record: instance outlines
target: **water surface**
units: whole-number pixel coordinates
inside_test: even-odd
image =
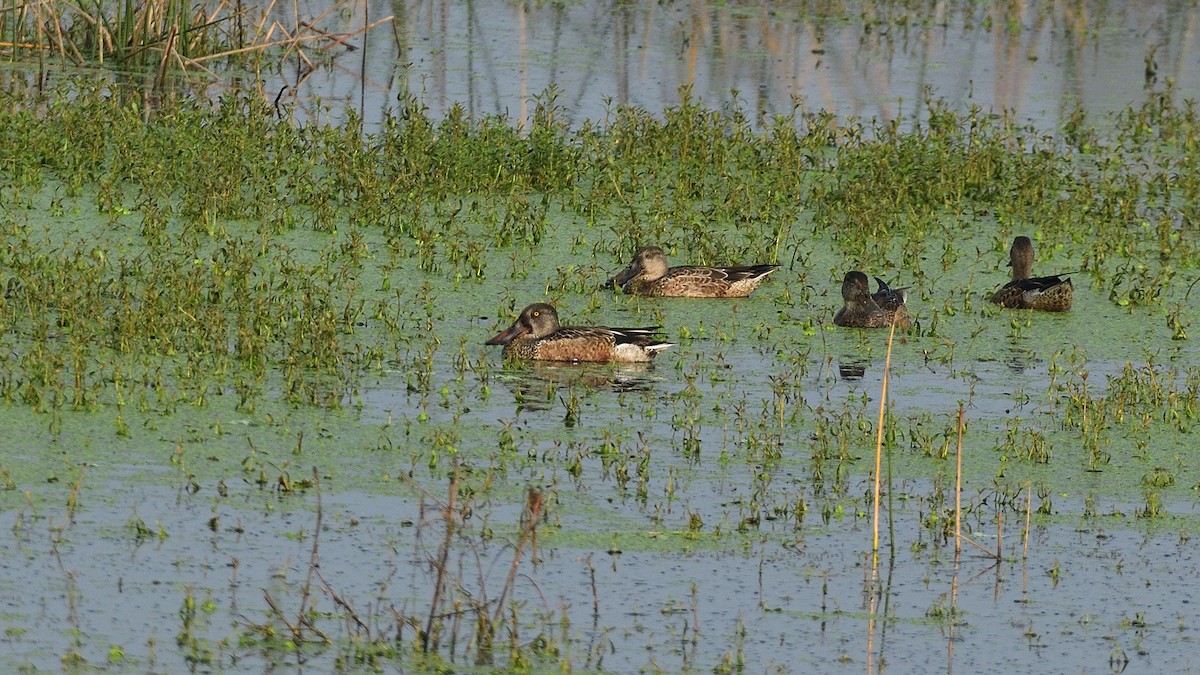
[[[654,112],[679,103],[679,87],[687,86],[710,107],[737,107],[755,121],[790,112],[794,106],[841,115],[904,121],[922,113],[921,103],[930,95],[959,107],[1012,112],[1015,118],[1054,132],[1075,109],[1099,114],[1116,112],[1144,99],[1147,87],[1171,82],[1184,98],[1200,92],[1196,6],[1190,2],[1082,3],[1032,2],[1003,5],[945,2],[907,10],[892,3],[815,3],[677,2],[633,4],[615,2],[519,3],[430,0],[405,3],[373,2],[340,12],[334,26],[345,33],[386,16],[394,16],[394,31],[383,26],[350,41],[364,49],[337,56],[331,64],[299,78],[294,71],[266,85],[269,93],[290,85],[302,110],[311,114],[313,100],[361,109],[369,126],[397,107],[397,97],[412,92],[437,118],[458,103],[471,115],[503,115],[520,123],[529,119],[535,98],[553,87],[572,122],[604,119],[614,104],[635,105]],[[294,21],[289,4],[274,16],[286,26]],[[322,4],[300,5],[301,17],[320,13]]]

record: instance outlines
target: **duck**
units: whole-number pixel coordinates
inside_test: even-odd
[[[526,307],[511,326],[485,342],[488,345],[505,345],[502,354],[507,359],[583,362],[643,363],[651,361],[658,353],[676,345],[662,340],[661,326],[634,328],[614,328],[598,326],[561,326],[556,309],[548,303],[535,303]]]
[[[992,294],[990,301],[1007,308],[1026,309],[1060,312],[1070,310],[1073,299],[1073,285],[1069,277],[1058,275],[1031,277],[1034,258],[1034,250],[1032,242],[1028,236],[1017,236],[1011,245],[1009,265],[1012,269],[1012,279]]]
[[[843,306],[834,316],[834,324],[838,326],[861,328],[875,328],[888,327],[894,322],[898,328],[907,329],[911,324],[911,318],[903,302],[906,289],[892,289],[876,277],[882,286],[876,295],[883,294],[881,298],[890,308],[884,308],[870,292],[868,278],[865,273],[856,270],[846,273],[842,286]]]
[[[878,287],[877,290],[871,297],[885,312],[889,311],[894,312],[900,307],[906,305],[908,287],[891,288],[888,283],[878,277],[874,277]]]
[[[606,282],[605,287],[614,288],[621,287],[626,294],[645,296],[703,298],[745,298],[760,285],[768,275],[780,267],[775,264],[721,267],[689,266],[669,267],[665,254],[660,246],[646,246],[638,249],[632,262],[623,270]]]

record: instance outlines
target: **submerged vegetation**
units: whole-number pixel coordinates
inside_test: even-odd
[[[434,669],[450,662],[604,669],[605,640],[572,647],[571,614],[552,599],[513,599],[521,568],[539,564],[546,547],[580,547],[618,559],[626,550],[754,548],[864,517],[871,502],[862,483],[877,436],[888,457],[888,498],[917,503],[912,551],[953,542],[955,512],[974,530],[1025,532],[1025,555],[995,542],[998,560],[1027,556],[1029,522],[1085,522],[1121,514],[1192,533],[1199,473],[1183,455],[1200,410],[1200,377],[1194,344],[1200,178],[1195,107],[1167,87],[1115,119],[1091,120],[1080,111],[1055,135],[977,109],[956,111],[929,95],[913,123],[846,121],[801,107],[758,127],[741,110],[711,111],[687,91],[663,114],[615,106],[607,119],[569,126],[552,90],[540,96],[529,128],[456,110],[433,120],[415,97],[370,134],[352,112],[344,125],[295,124],[258,96],[237,94],[149,109],[108,84],[75,79],[35,98],[15,85],[0,94],[0,401],[24,447],[0,455],[3,509],[23,514],[12,528],[28,540],[26,520],[51,519],[59,503],[36,484],[64,487],[69,511],[53,531],[69,530],[80,500],[103,501],[101,480],[119,481],[128,464],[168,465],[179,493],[212,499],[211,535],[225,547],[246,528],[229,500],[231,492],[266,511],[298,509],[339,487],[409,496],[416,543],[391,531],[382,549],[412,549],[430,588],[396,600],[386,579],[354,598],[321,573],[325,506],[294,536],[312,547],[306,574],[291,603],[266,591],[261,615],[237,620],[236,637],[210,638],[205,599],[182,587],[178,647],[190,664],[211,664],[240,649],[299,650],[307,641],[336,644],[338,667],[371,667],[400,656]],[[481,343],[525,305],[541,299],[568,306],[581,323],[662,325],[679,348],[663,354],[653,370],[503,366]],[[600,284],[647,243],[688,264],[781,263],[753,299],[700,304],[613,295]],[[841,277],[852,268],[911,283],[914,334],[893,346],[886,410],[875,400],[884,344],[873,336],[831,327]],[[1076,306],[1066,317],[1000,310],[987,299],[1005,280],[1006,247],[1018,233],[1038,242],[1038,270],[1076,273]],[[170,530],[135,512],[121,534],[137,541],[170,541]],[[685,666],[737,670],[744,627],[717,664],[682,660]],[[965,445],[965,503],[954,507],[954,448]],[[695,617],[702,593],[695,590],[662,612]],[[588,556],[594,621],[608,608]],[[675,638],[695,649],[699,628],[694,621]],[[73,644],[62,662],[86,659]]]

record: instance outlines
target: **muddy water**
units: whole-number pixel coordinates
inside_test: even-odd
[[[369,125],[378,123],[386,110],[397,110],[397,96],[415,93],[437,118],[456,103],[472,114],[505,115],[514,120],[527,120],[533,109],[531,98],[555,86],[558,102],[574,122],[602,119],[613,103],[637,105],[653,111],[679,103],[679,87],[687,85],[710,107],[736,106],[754,120],[791,111],[797,102],[810,111],[825,110],[841,116],[903,120],[923,108],[920,104],[928,94],[962,107],[1015,111],[1016,118],[1053,131],[1076,107],[1092,113],[1117,111],[1144,98],[1146,85],[1173,82],[1183,97],[1200,90],[1196,35],[1200,9],[1188,2],[1102,3],[931,3],[915,10],[903,10],[891,3],[773,3],[722,2],[612,3],[607,2],[519,3],[431,0],[404,3],[370,2],[337,13],[330,28],[347,33],[386,16],[395,16],[394,30],[379,28],[350,41],[363,49],[342,54],[313,72],[290,72],[266,87],[272,94],[286,85],[305,115],[315,101],[360,109]],[[289,4],[274,16],[284,26],[296,23]],[[301,6],[301,17],[320,13],[321,2]]]

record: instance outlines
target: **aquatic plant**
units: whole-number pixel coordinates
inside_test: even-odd
[[[1113,525],[1123,513],[1190,528],[1179,508],[1200,479],[1180,452],[1199,412],[1200,374],[1188,358],[1196,243],[1188,209],[1200,178],[1188,155],[1193,122],[1188,106],[1157,97],[1120,119],[1114,135],[1095,133],[1087,116],[1073,117],[1073,140],[1057,138],[1005,117],[925,101],[915,129],[806,111],[752,124],[744,110],[709,110],[688,91],[663,115],[616,105],[606,120],[569,126],[550,91],[528,127],[459,110],[437,120],[412,96],[373,133],[353,114],[344,125],[296,124],[253,93],[143,107],[106,84],[74,80],[44,93],[0,91],[0,395],[24,445],[0,458],[1,493],[16,538],[28,541],[52,511],[55,541],[84,536],[69,521],[102,504],[104,485],[126,485],[126,472],[155,472],[182,505],[211,500],[197,528],[222,546],[246,532],[245,518],[301,511],[300,525],[269,523],[312,557],[317,541],[357,528],[355,512],[312,523],[313,499],[322,488],[355,491],[424,511],[370,523],[372,551],[413,550],[422,594],[393,584],[396,562],[367,590],[314,578],[272,585],[270,598],[242,600],[237,636],[223,643],[202,585],[180,585],[177,645],[181,658],[217,667],[235,642],[281,659],[324,635],[347,668],[480,661],[495,667],[603,667],[605,624],[586,629],[597,641],[583,647],[572,613],[523,585],[523,572],[553,549],[621,556],[623,551],[717,551],[751,559],[768,549],[802,557],[806,540],[834,530],[855,532],[878,504],[898,521],[888,543],[934,568],[967,536],[1007,566],[1019,531],[1029,559],[1040,555],[1038,527]],[[583,318],[621,316],[631,325],[662,324],[680,348],[647,373],[506,368],[478,344],[531,296],[545,297]],[[784,266],[751,300],[710,307],[604,294],[596,286],[648,240],[688,252],[689,263],[748,260],[768,251]],[[881,338],[832,331],[838,273],[849,259],[901,268],[922,327],[886,353]],[[1029,232],[1051,261],[1079,260],[1079,318],[1000,314],[985,298],[1003,277],[1004,250],[1016,231]],[[143,508],[111,527],[130,546],[178,542],[187,525],[159,526],[159,515]],[[741,664],[744,634],[729,634],[718,667]],[[664,617],[683,616],[709,596],[701,584],[694,599],[667,603]],[[953,600],[929,602],[938,625],[955,625]],[[66,663],[97,658],[71,642],[60,650]],[[714,634],[693,624],[675,630],[686,642]]]
[[[293,54],[314,69],[315,53],[330,49],[352,47],[346,40],[390,20],[390,16],[341,35],[321,28],[323,19],[337,15],[349,2],[338,0],[321,14],[305,19],[296,14],[289,26],[274,16],[275,1],[261,8],[223,0],[214,0],[196,3],[179,0],[122,1],[113,3],[90,3],[73,0],[56,0],[23,5],[13,4],[0,10],[0,30],[13,57],[44,66],[48,55],[63,63],[157,70],[156,84],[162,87],[167,71],[199,71],[210,75],[214,63],[245,62],[250,56],[259,68],[263,56],[270,52],[282,58]]]

